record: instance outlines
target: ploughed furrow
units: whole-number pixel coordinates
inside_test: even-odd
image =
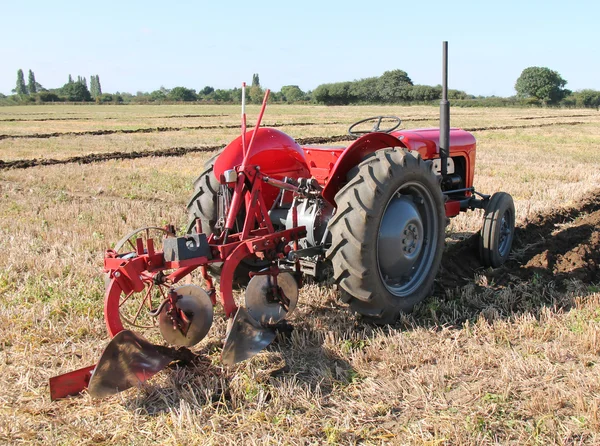
[[[87,164],[119,159],[134,159],[148,157],[170,157],[183,156],[189,153],[202,152],[210,152],[222,149],[226,145],[215,145],[213,146],[203,146],[179,147],[150,151],[115,152],[97,153],[60,159],[27,159],[7,161],[0,160],[0,170],[15,169],[21,169],[39,166],[45,166],[74,163]],[[320,137],[300,138],[296,140],[299,144],[325,144],[329,143],[349,140],[351,138],[345,135],[329,137]]]
[[[62,132],[42,133],[18,135],[14,135],[4,134],[0,135],[0,140],[9,138],[16,139],[43,138],[47,138],[67,136],[99,136],[115,134],[128,134],[143,133],[166,132],[172,132],[188,130],[203,130],[226,129],[236,129],[241,126],[238,124],[231,124],[227,125],[206,125],[175,127],[160,127],[129,129],[116,129],[96,130],[76,132]],[[332,125],[343,124],[339,122],[328,122],[324,123],[312,122],[276,123],[265,124],[263,127],[283,127]],[[253,126],[249,124],[249,129]]]
[[[579,280],[590,283],[600,282],[600,190],[596,190],[583,198],[573,207],[551,211],[535,216],[516,228],[511,258],[503,266],[494,270],[485,270],[481,265],[478,255],[478,233],[453,245],[447,249],[442,262],[442,272],[438,279],[438,284],[444,289],[452,289],[472,283],[476,273],[485,275],[489,283],[493,283],[497,286],[506,286],[517,280],[528,281],[536,278],[556,282],[558,286],[573,280]]]
[[[149,157],[175,157],[197,152],[210,152],[218,150],[224,147],[223,145],[217,145],[215,146],[183,147],[179,147],[150,151],[116,152],[98,153],[61,159],[29,159],[17,160],[5,162],[0,159],[0,170],[13,169],[22,169],[39,166],[45,166],[74,163],[87,164],[112,160],[118,160],[133,159]]]
[[[479,131],[500,130],[522,129],[529,128],[537,128],[557,126],[572,126],[586,124],[591,122],[577,121],[572,121],[570,122],[544,123],[539,124],[523,125],[515,125],[495,126],[479,127],[463,128],[463,130],[473,132]]]
[[[565,118],[570,118],[591,117],[597,117],[592,114],[572,114],[570,115],[558,115],[550,116],[552,115],[546,116],[534,116],[516,117],[515,120],[529,120],[544,119]]]
[[[94,118],[92,117],[47,117],[43,118],[16,118],[0,119],[0,122],[33,122],[56,121],[78,121],[101,120],[112,120],[121,119],[123,118],[111,117]],[[226,114],[207,114],[203,115],[199,114],[186,114],[184,115],[152,116],[133,116],[129,119],[160,119],[183,118],[201,118],[222,117],[231,116]]]
[[[28,159],[8,161],[0,161],[0,170],[9,169],[19,169],[40,166],[75,163],[85,164],[116,159],[131,159],[147,157],[165,157],[180,156],[196,152],[208,152],[220,149],[225,145],[217,146],[203,146],[179,147],[150,151],[117,152],[97,153],[60,159]],[[317,145],[351,141],[357,138],[347,135],[333,135],[333,136],[297,138],[296,142],[301,145]],[[524,128],[532,128],[565,125],[581,125],[587,122],[578,122],[556,123],[516,126],[499,126],[487,127],[467,128],[463,130],[469,131],[504,130]],[[155,131],[151,129],[138,129],[136,130],[123,130],[117,131],[109,130],[94,134],[129,133],[135,133]],[[267,126],[269,127],[335,124],[339,123],[304,123],[282,124],[275,123]],[[226,128],[224,127],[198,126],[197,128]],[[237,126],[227,126],[227,128],[237,128]],[[33,137],[27,134],[22,137]],[[90,133],[80,133],[72,132],[76,134],[86,134]],[[1,139],[7,135],[0,135]],[[66,135],[68,133],[56,135]]]

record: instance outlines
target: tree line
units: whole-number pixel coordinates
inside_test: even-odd
[[[169,89],[163,87],[151,92],[139,91],[135,94],[125,92],[103,93],[99,75],[91,75],[89,89],[86,77],[78,76],[76,81],[69,74],[67,82],[60,88],[46,89],[36,81],[33,71],[29,70],[28,80],[26,84],[23,71],[19,68],[14,95],[8,98],[0,94],[0,103],[66,102],[133,103],[195,102],[208,103],[240,103],[242,88],[218,89],[208,86],[197,90],[181,86]],[[429,104],[440,100],[442,89],[440,85],[432,86],[415,84],[404,70],[398,69],[384,72],[381,76],[351,81],[321,84],[312,91],[303,91],[298,85],[288,85],[270,94],[270,103],[341,105],[360,104]],[[475,96],[460,90],[449,90],[448,95],[454,106],[470,107],[483,106],[487,107],[502,106],[554,106],[588,108],[600,108],[600,91],[589,89],[573,92],[565,88],[567,81],[557,72],[546,67],[529,67],[524,69],[515,84],[516,95],[511,97]],[[259,73],[255,73],[247,90],[247,102],[258,104],[262,102],[264,90],[260,83]]]

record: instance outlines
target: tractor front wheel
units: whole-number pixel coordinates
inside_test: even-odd
[[[515,223],[515,212],[514,203],[511,195],[504,192],[498,192],[493,194],[485,210],[484,218],[482,228],[480,232],[480,241],[479,245],[480,255],[480,259],[483,265],[487,267],[497,268],[505,263],[509,256],[514,237]]]
[[[430,294],[440,264],[444,246],[444,232],[446,219],[443,197],[438,178],[431,169],[431,163],[425,161],[402,148],[389,148],[377,151],[366,158],[347,175],[348,183],[336,194],[337,212],[328,224],[332,235],[332,244],[326,255],[332,262],[335,279],[342,292],[342,300],[348,302],[352,310],[379,324],[393,323],[401,312],[408,312],[418,303]]]

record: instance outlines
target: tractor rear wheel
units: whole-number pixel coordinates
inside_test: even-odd
[[[480,233],[480,241],[479,245],[480,259],[483,265],[487,267],[497,268],[505,263],[509,256],[514,237],[515,223],[515,212],[514,203],[511,195],[504,192],[496,192],[491,198],[485,210],[483,224]]]
[[[190,219],[187,228],[187,234],[196,233],[196,219],[199,218],[202,224],[202,230],[208,236],[214,233],[217,229],[216,225],[218,220],[218,192],[221,185],[214,174],[214,164],[221,152],[220,151],[205,163],[203,170],[194,182],[194,193],[187,206]],[[234,277],[234,286],[246,285],[250,279],[249,273],[264,268],[264,262],[249,258],[242,260],[236,269]],[[219,279],[221,273],[222,263],[212,263],[208,267],[212,275]],[[243,216],[241,219],[243,223]]]
[[[393,323],[401,312],[411,311],[414,306],[430,294],[440,264],[444,246],[445,210],[439,179],[431,169],[431,163],[425,161],[402,148],[388,148],[377,151],[366,158],[347,175],[348,183],[336,194],[337,212],[328,224],[332,235],[332,244],[326,255],[332,262],[335,280],[342,292],[342,300],[347,302],[352,310],[379,324]]]

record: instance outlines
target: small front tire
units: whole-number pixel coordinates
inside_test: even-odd
[[[515,225],[515,212],[514,203],[511,195],[504,192],[497,192],[491,198],[485,210],[483,224],[480,233],[480,240],[479,247],[481,263],[487,267],[497,268],[504,264],[508,259],[514,237]]]

